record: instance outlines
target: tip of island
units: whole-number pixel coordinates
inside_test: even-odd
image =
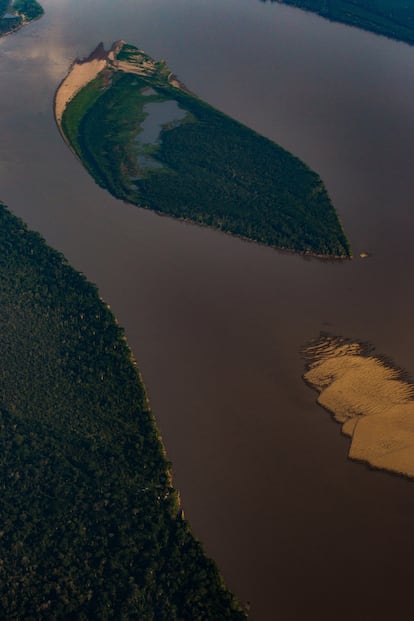
[[[308,364],[304,377],[305,381],[319,392],[318,403],[332,413],[334,419],[342,425],[342,432],[351,438],[349,453],[350,458],[368,463],[372,467],[385,470],[412,478],[414,474],[414,385],[408,379],[404,372],[382,356],[374,354],[370,345],[336,336],[323,335],[318,339],[311,342],[303,351]]]
[[[44,13],[42,6],[35,0],[0,0],[0,37],[10,34],[18,30],[27,24],[41,17]]]
[[[275,143],[215,109],[190,92],[169,69],[165,61],[155,61],[143,51],[122,41],[116,41],[107,53],[101,43],[88,58],[74,62],[55,94],[55,116],[57,124],[66,142],[80,159],[97,183],[118,198],[162,214],[213,228],[272,247],[325,258],[345,259],[353,256],[341,223],[320,177],[300,160]]]

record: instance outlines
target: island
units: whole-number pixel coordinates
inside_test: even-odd
[[[121,327],[95,287],[69,265],[61,254],[48,247],[39,234],[29,231],[21,220],[0,204],[0,359],[0,446],[1,492],[0,515],[0,607],[3,619],[89,619],[157,621],[246,620],[246,615],[233,596],[227,591],[214,563],[206,557],[201,545],[194,537],[180,507],[179,495],[172,485],[171,469],[147,399],[145,388]]]
[[[358,0],[358,3],[353,0],[269,0],[273,2],[289,5],[315,13],[329,20],[342,23],[414,45],[414,8],[412,2],[405,0]],[[260,0],[266,3],[267,0]]]
[[[28,23],[42,16],[44,13],[42,6],[35,0],[0,0],[0,36],[12,33]]]
[[[305,347],[304,354],[308,364],[304,377],[305,381],[319,392],[318,403],[332,413],[334,419],[342,425],[342,432],[351,438],[349,457],[366,463],[373,467],[413,478],[414,474],[414,385],[404,372],[383,356],[375,355],[373,345],[325,334]]]
[[[180,219],[215,228],[237,236],[275,247],[326,258],[350,258],[351,249],[338,217],[320,177],[301,161],[279,146],[204,102],[189,91],[170,70],[165,61],[155,61],[143,51],[118,40],[107,54],[101,44],[87,59],[75,61],[55,95],[55,117],[63,136],[98,184],[120,199]]]

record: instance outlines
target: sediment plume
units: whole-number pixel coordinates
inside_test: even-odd
[[[335,420],[342,424],[342,432],[351,438],[349,458],[367,462],[373,467],[386,470],[410,477],[414,477],[414,385],[407,379],[406,374],[384,358],[374,354],[372,346],[340,337],[324,335],[304,348],[304,353],[307,360],[307,369],[304,375],[304,380],[319,392],[318,403],[331,412]]]

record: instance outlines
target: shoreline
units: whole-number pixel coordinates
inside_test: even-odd
[[[367,32],[376,36],[381,36],[393,41],[411,46],[414,46],[414,32],[411,28],[405,24],[402,15],[398,18],[403,21],[394,20],[390,14],[393,8],[392,3],[388,2],[389,6],[376,13],[375,9],[367,7],[365,2],[365,7],[353,7],[353,2],[344,2],[345,6],[335,6],[335,1],[331,7],[326,2],[324,7],[320,3],[313,0],[271,0],[271,2],[277,1],[291,8],[313,14],[332,23],[339,24]],[[389,20],[384,27],[381,23],[381,19]],[[358,8],[360,8],[362,13],[358,17]],[[363,15],[364,11],[368,11],[368,15]]]
[[[156,602],[167,615],[176,609],[179,618],[201,616],[246,621],[242,603],[227,589],[217,567],[207,555],[185,519],[178,491],[173,486],[171,465],[135,357],[113,312],[84,274],[72,268],[62,254],[48,246],[40,234],[32,231],[0,201],[2,282],[0,287],[5,308],[2,336],[3,349],[2,374],[3,401],[0,416],[3,448],[0,461],[4,471],[14,474],[12,484],[6,486],[2,499],[4,516],[1,574],[5,618],[26,618],[46,610],[53,618],[62,618],[67,611],[93,618],[105,618],[111,601],[111,619],[137,613],[136,600],[124,597],[133,584],[144,593],[145,598],[138,615],[149,618]],[[24,540],[24,551],[30,562],[16,562],[15,540]],[[43,575],[52,575],[59,587],[50,599],[50,581],[44,582]],[[161,582],[166,603],[156,596]],[[17,348],[9,345],[19,333]],[[187,607],[186,599],[193,597],[196,603]],[[157,576],[158,584],[152,586],[153,574]],[[6,580],[12,574],[13,585]],[[21,277],[28,286],[21,287]],[[33,373],[40,366],[44,372]]]
[[[106,52],[101,42],[88,57],[81,59],[74,59],[70,65],[66,74],[58,85],[53,97],[53,115],[60,134],[65,143],[83,166],[84,164],[66,136],[62,127],[62,118],[67,106],[72,100],[87,84],[94,79],[104,70],[109,66],[113,66],[111,61],[113,61],[110,55],[115,55],[125,42],[121,39],[112,44],[110,50]],[[68,97],[64,101],[60,114],[57,111],[57,100],[62,91],[62,89],[72,74],[75,67],[81,67],[95,61],[101,61],[103,64],[90,79],[81,84],[77,84]]]
[[[44,17],[45,12],[42,6],[42,13],[36,17],[32,19],[27,21],[23,21],[20,25],[13,29],[3,33],[0,33],[0,39],[4,38],[13,34],[17,32],[26,26],[27,26],[39,20],[43,17]],[[2,19],[4,18],[0,18],[0,20]]]
[[[101,42],[86,59],[75,59],[70,66],[66,75],[59,84],[54,96],[53,109],[55,121],[63,139],[80,162],[85,166],[82,159],[63,130],[62,123],[63,116],[68,106],[78,93],[95,79],[106,69],[113,71],[136,74],[145,77],[157,76],[160,71],[158,63],[149,57],[141,49],[135,51],[143,56],[143,67],[129,60],[119,60],[118,55],[125,46],[129,47],[122,39],[112,43],[110,50],[106,52]],[[133,204],[140,208],[150,210],[158,215],[172,217],[178,221],[185,222],[208,228],[212,230],[222,232],[242,240],[252,242],[285,253],[294,254],[307,259],[314,259],[330,262],[340,263],[354,258],[352,252],[348,254],[324,254],[307,250],[302,250],[261,241],[249,236],[233,232],[211,224],[207,224],[185,216],[172,215],[165,211],[154,206],[132,202],[113,193],[110,188],[105,187],[112,195],[129,205]],[[171,87],[198,99],[184,84],[180,82],[175,74],[166,68],[165,61],[159,61],[164,65],[161,71],[166,70],[169,74],[163,77]],[[345,236],[342,224],[338,218],[341,233]]]
[[[350,439],[348,458],[366,464],[372,469],[383,470],[411,480],[414,478],[414,384],[408,373],[399,367],[387,356],[375,353],[375,347],[369,343],[321,333],[319,338],[312,341],[302,349],[302,355],[305,360],[305,372],[301,377],[307,385],[318,393],[317,403],[328,412],[333,420],[341,425],[341,433]]]

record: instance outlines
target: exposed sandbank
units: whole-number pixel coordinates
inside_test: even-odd
[[[54,112],[57,125],[61,130],[61,121],[66,107],[79,91],[95,78],[101,71],[107,67],[111,67],[111,69],[144,76],[155,73],[157,69],[155,61],[149,60],[142,60],[138,54],[137,59],[133,62],[117,60],[117,57],[125,42],[121,40],[114,43],[108,52],[106,52],[101,42],[88,58],[84,59],[76,59],[72,64],[67,75],[60,84],[55,94],[54,105]],[[171,85],[182,90],[188,90],[171,72],[168,76],[168,80]]]
[[[380,356],[372,354],[372,348],[364,344],[332,336],[324,336],[307,346],[304,352],[309,364],[303,378],[320,393],[316,401],[332,413],[335,420],[342,424],[342,432],[352,438],[349,453],[350,458],[367,462],[373,467],[387,470],[414,478],[414,385],[407,380],[403,371],[395,367]]]
[[[109,54],[106,53],[101,44],[86,60],[74,60],[68,73],[57,89],[54,101],[54,111],[57,124],[61,129],[61,122],[64,111],[69,101],[85,86],[91,81],[107,66]]]

